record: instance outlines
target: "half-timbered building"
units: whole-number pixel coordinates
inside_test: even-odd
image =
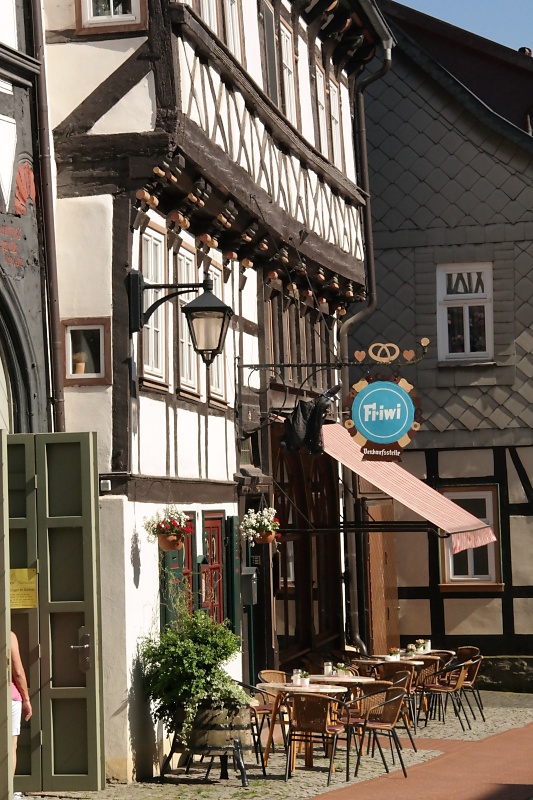
[[[432,340],[425,358],[401,371],[417,389],[422,407],[422,426],[403,458],[404,468],[493,525],[498,541],[454,555],[450,540],[405,528],[419,519],[403,506],[388,504],[377,488],[366,485],[360,491],[361,512],[378,521],[393,519],[404,524],[404,533],[389,534],[384,600],[366,616],[364,631],[370,646],[374,637],[391,644],[428,636],[436,647],[476,644],[485,655],[531,655],[532,586],[531,501],[532,416],[530,407],[532,219],[531,58],[388,0],[381,0],[380,6],[396,37],[394,68],[382,80],[379,91],[369,87],[367,113],[378,293],[378,310],[358,332],[354,345],[364,351],[376,339],[410,349],[424,336]],[[379,537],[369,534],[366,547],[379,549]]]
[[[280,445],[281,421],[298,400],[315,397],[338,383],[338,325],[366,299],[365,242],[369,229],[368,194],[360,180],[354,145],[354,105],[357,83],[377,53],[380,63],[390,62],[391,36],[372,0],[245,0],[191,0],[187,3],[149,0],[45,0],[46,58],[57,175],[56,216],[59,296],[64,354],[64,403],[67,429],[97,431],[100,498],[100,566],[103,634],[99,653],[104,673],[104,720],[107,776],[127,780],[152,772],[156,744],[153,733],[147,734],[136,650],[138,638],[160,625],[160,555],[143,530],[143,520],[167,503],[176,503],[189,515],[195,531],[183,550],[165,556],[163,576],[189,587],[191,606],[228,619],[244,639],[244,672],[254,679],[257,669],[290,660],[324,643],[332,647],[343,642],[342,545],[338,532],[339,511],[338,464],[333,459],[287,452]],[[194,293],[161,305],[138,334],[130,331],[127,276],[138,269],[148,284],[195,284],[210,274],[216,295],[235,310],[224,353],[207,370],[196,354],[180,309]],[[279,547],[243,548],[237,521],[247,508],[275,504],[285,537]],[[241,564],[258,569],[258,602],[242,607],[239,590]],[[145,307],[158,298],[160,290],[147,287]]]

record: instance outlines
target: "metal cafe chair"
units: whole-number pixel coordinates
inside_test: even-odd
[[[291,715],[289,726],[285,778],[287,782],[295,768],[296,758],[296,746],[301,743],[306,747],[306,764],[310,764],[310,753],[312,758],[312,750],[314,742],[318,741],[327,748],[325,753],[329,752],[329,764],[327,785],[330,785],[338,738],[346,729],[344,705],[339,699],[322,694],[302,693],[294,693],[292,696]],[[347,761],[346,780],[349,780],[349,746],[350,742],[348,737],[347,742]]]
[[[389,768],[378,736],[388,736],[393,762],[395,761],[394,750],[396,751],[404,776],[408,777],[401,752],[402,748],[396,730],[396,726],[401,713],[406,692],[404,688],[392,686],[386,690],[385,701],[370,706],[366,711],[361,731],[362,737],[358,753],[357,761],[354,776],[358,775],[363,747],[365,738],[368,734],[369,738],[367,751],[372,743],[372,755],[374,755],[376,745],[380,753],[386,771],[388,774]]]
[[[424,698],[427,702],[426,706],[425,727],[427,725],[429,718],[435,718],[438,710],[438,717],[444,724],[446,719],[445,713],[448,697],[451,701],[455,713],[464,732],[465,727],[461,718],[462,711],[469,729],[472,729],[462,702],[461,695],[462,687],[470,666],[472,662],[466,662],[459,666],[448,666],[431,676],[431,680],[426,683],[422,689],[418,714],[419,720]]]
[[[471,693],[473,697],[482,718],[485,723],[486,721],[483,704],[479,690],[475,685],[475,682],[482,662],[483,656],[480,655],[472,660],[465,679],[464,679],[461,691],[461,695],[465,700],[475,720],[476,717],[468,698],[468,693]]]

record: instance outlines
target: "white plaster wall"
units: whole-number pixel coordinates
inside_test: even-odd
[[[228,473],[228,479],[232,481],[237,469],[237,454],[235,442],[236,438],[236,431],[235,424],[229,419],[226,423],[226,433],[228,446],[227,449]]]
[[[526,635],[530,636],[533,630],[533,598],[515,598],[513,602],[514,610],[514,624],[515,634],[522,635]]]
[[[445,626],[445,635],[502,635],[503,631],[502,612],[502,604],[500,598],[486,599],[451,598],[444,600]]]
[[[345,174],[353,183],[357,183],[354,155],[354,142],[352,120],[351,115],[349,91],[347,87],[341,84],[340,86],[341,106],[343,137],[345,161]]]
[[[207,477],[211,480],[228,480],[227,449],[228,443],[226,437],[227,431],[225,418],[220,416],[210,416],[208,419],[208,437],[207,460]]]
[[[400,635],[410,635],[416,638],[429,637],[431,634],[430,601],[427,599],[401,599],[399,602],[399,623]]]
[[[242,335],[243,349],[243,364],[259,364],[258,341],[257,337],[244,332]],[[258,389],[260,384],[260,370],[243,369],[242,374],[242,379],[244,387],[250,387]]]
[[[128,673],[127,677],[128,703],[126,711],[128,719],[128,730],[132,751],[132,772],[129,780],[151,776],[153,772],[153,757],[156,746],[156,736],[148,705],[145,701],[138,655],[139,642],[144,636],[158,632],[160,620],[159,597],[159,556],[157,543],[149,541],[142,525],[144,518],[152,515],[158,507],[151,505],[127,503],[125,510],[123,565],[126,605],[125,650]]]
[[[167,474],[166,460],[167,446],[166,405],[164,401],[160,401],[141,396],[139,400],[139,435],[140,445],[139,468],[140,474],[162,476]]]
[[[75,13],[75,7],[74,0],[43,0],[42,4],[44,12],[44,26],[46,30],[58,31],[63,30],[72,30],[76,28]]]
[[[491,450],[471,450],[441,451],[438,455],[439,474],[441,478],[465,478],[486,477],[494,475],[493,455]]]
[[[112,429],[112,387],[92,386],[85,387],[64,387],[66,431],[95,431],[97,435],[98,469],[100,473],[111,472]]]
[[[102,116],[88,132],[90,134],[112,134],[151,131],[155,130],[155,125],[157,108],[153,73],[150,73],[121,98],[107,113]]]
[[[298,88],[300,99],[301,127],[302,134],[312,146],[315,146],[315,137],[313,124],[310,76],[308,65],[308,47],[304,40],[300,37],[298,42],[299,52]]]
[[[200,478],[200,473],[198,439],[199,433],[199,418],[197,413],[189,411],[185,409],[178,409],[178,415],[176,427],[177,434],[176,439],[176,443],[178,459],[178,474],[180,478]]]
[[[103,686],[106,774],[107,778],[126,781],[131,773],[131,762],[129,754],[129,744],[128,721],[126,712],[128,687],[128,667],[126,655],[125,626],[126,613],[124,559],[124,498],[112,497],[100,497],[100,567],[102,622],[101,641],[101,653],[103,676]]]
[[[515,586],[529,586],[533,585],[533,549],[531,545],[533,533],[533,519],[529,517],[510,516],[510,525],[511,560],[512,568],[512,584]]]
[[[47,68],[49,87],[50,121],[52,129],[60,124],[92,92],[123,63],[146,41],[146,36],[102,41],[80,42],[49,45],[46,50]]]
[[[398,586],[429,586],[428,550],[428,542],[427,533],[421,532],[404,532],[396,534],[396,557]]]
[[[241,3],[243,27],[245,32],[244,39],[244,44],[246,64],[246,70],[252,79],[257,83],[260,88],[263,88],[263,83],[261,67],[261,56],[259,42],[259,22],[256,4],[245,0]]]
[[[524,490],[513,463],[507,451],[506,458],[508,481],[509,503],[525,503],[527,500]],[[529,477],[533,475],[533,448],[529,447],[519,447],[515,449]]]
[[[109,194],[88,197],[61,199],[56,203],[56,227],[59,302],[62,318],[97,316],[110,316],[112,303],[112,225],[113,217],[112,198]]]

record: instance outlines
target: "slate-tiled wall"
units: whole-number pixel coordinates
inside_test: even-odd
[[[443,73],[437,81],[397,46],[391,71],[367,90],[366,99],[373,216],[378,287],[378,310],[357,330],[352,349],[361,349],[376,341],[397,343],[403,349],[409,349],[424,335],[433,340],[427,357],[416,366],[401,371],[415,385],[422,401],[424,424],[410,447],[421,448],[477,447],[533,444],[533,336],[530,329],[533,322],[533,142],[524,134],[524,146],[519,146],[520,131],[508,137],[503,122],[491,123],[488,111],[474,100],[465,102],[444,88],[449,79]],[[438,366],[436,340],[436,267],[437,263],[493,261],[495,364],[455,367]],[[361,371],[354,369],[354,381]]]

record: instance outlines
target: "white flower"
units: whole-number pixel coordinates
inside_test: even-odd
[[[267,508],[263,508],[258,511],[251,509],[247,511],[242,520],[239,527],[243,538],[248,541],[253,542],[257,534],[279,530],[279,521],[276,517],[276,510],[271,507]]]

